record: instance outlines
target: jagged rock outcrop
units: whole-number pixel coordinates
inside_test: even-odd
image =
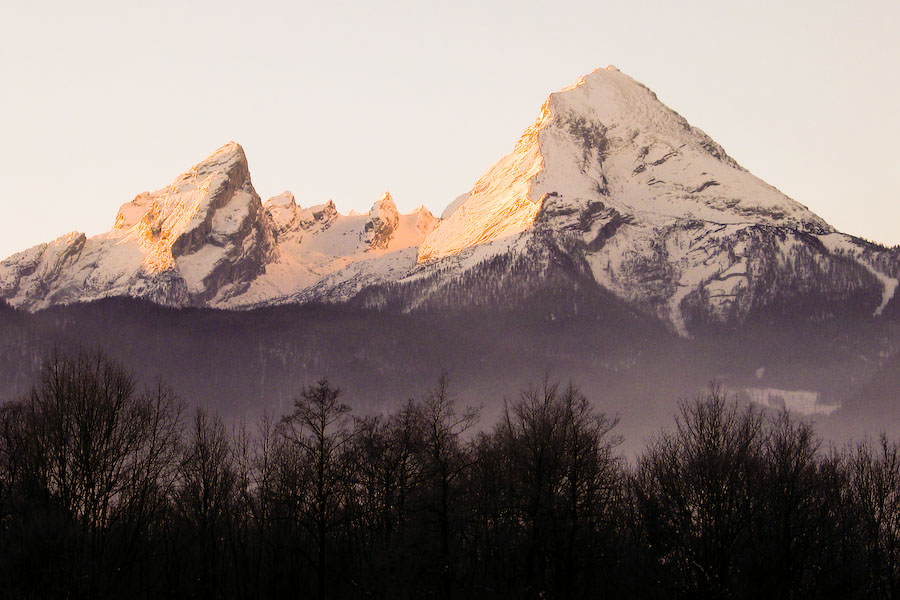
[[[395,231],[399,224],[399,214],[390,192],[385,192],[379,200],[375,202],[369,213],[369,220],[364,227],[364,237],[371,247],[381,249],[387,248]]]
[[[296,203],[294,195],[290,191],[286,191],[269,199],[264,204],[264,208],[272,220],[275,230],[276,236],[281,235],[296,228],[300,219],[300,210]]]
[[[90,238],[74,233],[15,255],[0,264],[0,294],[16,306],[37,309],[57,304],[91,300],[107,296],[124,295],[147,298],[168,305],[203,305],[228,298],[241,292],[249,282],[261,273],[274,251],[274,227],[251,183],[246,157],[238,144],[230,142],[159,191],[141,194],[121,207],[110,231]]]
[[[546,289],[541,280],[577,287],[594,286],[685,336],[701,327],[738,325],[752,319],[788,318],[815,321],[845,314],[872,315],[894,314],[894,294],[900,274],[898,252],[837,232],[816,214],[746,171],[714,141],[660,101],[653,92],[611,66],[586,75],[571,86],[549,96],[512,151],[482,175],[469,192],[452,201],[438,220],[425,207],[403,216],[387,192],[364,214],[341,215],[332,201],[303,208],[289,191],[261,203],[251,184],[245,155],[236,143],[226,145],[159,192],[141,194],[120,209],[111,232],[90,238],[74,233],[10,257],[0,265],[0,296],[15,306],[33,309],[113,295],[139,296],[166,304],[239,308],[288,302],[349,300],[367,288],[366,305],[390,305],[409,312],[424,307],[460,307],[480,305],[488,298],[527,302],[528,289]]]

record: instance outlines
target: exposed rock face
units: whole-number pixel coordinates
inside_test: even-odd
[[[660,318],[684,335],[697,325],[738,323],[769,308],[780,311],[805,306],[803,318],[819,318],[848,309],[881,313],[891,298],[897,283],[890,253],[835,231],[818,216],[743,169],[712,139],[660,102],[652,92],[614,68],[595,71],[546,100],[535,123],[525,131],[513,151],[482,176],[467,196],[457,199],[452,210],[420,247],[418,257],[423,272],[463,273],[491,257],[508,253],[534,253],[536,265],[548,254],[534,249],[543,244],[565,249],[572,265],[587,265],[595,281],[644,312]],[[440,294],[440,282],[425,293]]]
[[[231,143],[224,146],[163,189],[153,193],[143,193],[121,207],[110,232],[87,239],[83,234],[72,234],[13,256],[0,264],[0,291],[14,305],[31,309],[116,295],[142,296],[167,305],[203,305],[233,296],[263,271],[274,250],[274,226],[252,185],[245,155],[239,144]]]
[[[264,208],[271,218],[275,229],[276,235],[281,235],[297,227],[300,217],[300,210],[296,203],[294,195],[290,191],[286,191],[267,200],[264,205]]]
[[[84,248],[86,241],[84,234],[76,232],[71,232],[49,243],[41,244],[12,256],[3,263],[2,291],[5,298],[21,300],[16,304],[27,306],[46,299],[48,304],[61,302],[65,302],[67,291],[63,289],[52,289],[54,283],[78,257]]]
[[[414,212],[416,230],[421,233],[424,239],[428,234],[432,232],[437,225],[439,221],[423,204]]]
[[[470,191],[451,202],[438,221],[425,207],[404,216],[387,192],[365,214],[341,215],[332,201],[303,208],[289,191],[261,203],[252,186],[244,152],[236,143],[228,144],[160,191],[142,194],[120,208],[112,231],[89,239],[77,232],[15,255],[0,264],[0,296],[15,306],[33,309],[115,295],[140,296],[165,304],[235,308],[306,300],[345,301],[370,288],[362,302],[368,306],[390,305],[406,310],[476,306],[488,301],[528,303],[529,289],[546,289],[547,282],[582,289],[592,286],[665,323],[683,336],[700,327],[740,324],[750,319],[786,316],[813,321],[847,313],[877,315],[900,311],[894,296],[900,274],[899,253],[837,232],[817,215],[743,169],[718,144],[659,101],[653,92],[612,67],[586,75],[573,85],[549,96],[510,154],[483,174]]]
[[[323,230],[327,228],[340,216],[336,207],[333,201],[330,200],[323,204],[315,205],[299,211],[299,228],[304,231]]]
[[[399,214],[390,192],[385,192],[380,199],[376,201],[369,213],[369,220],[364,227],[365,237],[372,248],[387,249],[393,235],[399,224]]]
[[[399,214],[391,194],[385,193],[373,205],[367,214],[340,215],[332,201],[302,210],[292,198],[283,194],[267,201],[265,205],[278,227],[278,257],[267,265],[265,273],[257,278],[244,294],[227,302],[224,306],[236,307],[311,300],[341,301],[351,298],[366,286],[399,280],[416,267],[416,249],[433,229],[437,221],[425,207],[406,215]]]

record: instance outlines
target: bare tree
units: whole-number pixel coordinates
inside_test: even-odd
[[[8,441],[15,434],[21,436],[6,451],[17,454],[13,464],[31,502],[30,511],[44,505],[60,526],[68,522],[74,546],[72,558],[74,585],[88,586],[84,593],[98,593],[123,574],[134,569],[145,539],[163,507],[176,469],[180,423],[180,402],[162,385],[138,395],[133,375],[102,353],[79,353],[69,356],[56,352],[44,363],[41,380],[17,411],[19,430],[6,428]]]
[[[443,594],[446,598],[452,597],[454,576],[450,558],[452,514],[455,489],[454,485],[463,473],[469,468],[471,459],[462,439],[463,435],[478,423],[480,411],[469,406],[458,414],[455,407],[455,402],[449,392],[449,376],[443,371],[434,389],[427,394],[421,405],[422,433],[422,442],[419,459],[422,471],[422,482],[425,487],[425,508],[436,519],[438,544],[440,576],[442,582]]]
[[[264,573],[268,568],[278,568],[274,561],[278,553],[267,547],[266,541],[270,539],[270,529],[274,520],[274,460],[276,440],[275,421],[267,411],[258,420],[254,435],[243,420],[234,432],[232,442],[232,462],[235,478],[234,504],[230,540],[235,561],[234,567],[238,596],[249,597],[255,594],[265,595],[262,589]]]
[[[328,549],[331,533],[344,521],[348,495],[351,491],[350,478],[351,468],[349,452],[352,438],[348,405],[339,402],[340,390],[331,386],[324,377],[316,385],[305,387],[295,403],[294,411],[283,420],[283,436],[296,454],[301,471],[298,491],[300,525],[312,536],[316,549],[316,567],[319,599],[323,600],[327,597]]]
[[[177,510],[190,535],[188,542],[197,551],[192,561],[200,567],[197,576],[200,586],[198,592],[207,597],[217,597],[225,575],[222,562],[228,550],[224,543],[233,514],[236,477],[228,438],[221,420],[217,417],[209,417],[204,409],[197,408],[179,472],[180,480],[175,496]]]
[[[512,530],[523,529],[524,558],[516,577],[524,582],[526,593],[570,597],[577,579],[596,569],[600,558],[592,541],[609,532],[608,523],[620,481],[620,466],[613,452],[619,440],[610,434],[616,422],[595,411],[585,396],[572,384],[562,389],[546,375],[541,384],[527,388],[516,403],[505,405],[503,418],[493,432],[499,443],[499,457],[506,470],[498,476],[505,482],[505,506],[512,510]]]
[[[873,597],[892,599],[900,598],[900,444],[889,441],[883,434],[875,447],[869,442],[860,443],[849,459],[849,481],[853,498],[857,506],[866,561],[869,571],[870,588],[867,593]]]
[[[837,498],[830,495],[826,477],[822,474],[818,455],[819,443],[810,424],[796,419],[783,410],[770,424],[764,450],[764,484],[761,488],[762,509],[756,539],[760,552],[755,553],[758,565],[757,587],[767,582],[769,588],[759,590],[760,594],[775,598],[792,598],[814,592],[816,588],[815,573],[817,564],[823,560],[818,547],[828,539],[826,529]]]
[[[740,553],[748,549],[751,526],[761,508],[758,484],[762,470],[764,434],[762,415],[751,406],[741,410],[735,401],[728,399],[720,386],[712,386],[708,394],[694,402],[681,404],[674,433],[664,432],[640,459],[634,481],[633,491],[646,542],[655,554],[656,566],[663,570],[681,593],[712,598],[726,596],[739,575]]]

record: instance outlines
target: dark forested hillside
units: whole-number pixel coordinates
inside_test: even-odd
[[[191,403],[219,413],[225,421],[285,410],[302,386],[326,374],[344,390],[344,400],[360,413],[374,414],[399,407],[407,399],[421,394],[434,374],[446,369],[460,398],[495,417],[510,391],[548,371],[557,377],[574,379],[593,390],[592,400],[599,409],[621,417],[620,429],[629,452],[670,416],[676,398],[693,395],[714,379],[736,393],[747,388],[806,391],[818,395],[821,403],[842,405],[831,417],[818,416],[822,433],[839,438],[900,424],[900,394],[889,382],[895,369],[900,329],[892,318],[849,317],[811,322],[785,318],[757,319],[740,328],[708,327],[690,339],[678,338],[657,321],[644,317],[608,294],[588,288],[577,292],[565,291],[566,301],[557,296],[537,296],[501,311],[487,306],[449,311],[425,309],[410,313],[359,308],[353,305],[291,305],[236,312],[207,309],[170,309],[139,300],[119,298],[28,313],[0,307],[0,399],[12,400],[28,392],[46,355],[55,347],[102,349],[128,366],[146,384],[160,377]],[[549,307],[577,307],[566,312]]]

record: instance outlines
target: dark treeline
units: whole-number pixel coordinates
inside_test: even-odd
[[[231,429],[202,409],[189,414],[163,384],[139,391],[131,373],[101,354],[50,357],[29,397],[0,407],[0,589],[4,598],[809,598],[900,598],[900,446],[883,438],[839,451],[823,449],[811,426],[784,414],[772,417],[727,399],[720,388],[680,406],[673,428],[660,432],[634,464],[627,464],[616,452],[615,421],[597,412],[579,388],[544,381],[505,403],[500,420],[487,430],[475,410],[454,405],[445,375],[428,394],[388,415],[355,418],[327,379],[303,389],[290,414]]]

